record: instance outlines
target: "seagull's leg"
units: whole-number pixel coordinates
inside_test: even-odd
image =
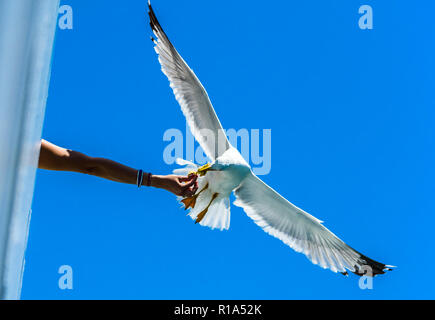
[[[194,195],[190,197],[187,197],[181,200],[181,202],[185,205],[185,209],[186,211],[189,207],[194,208],[194,207],[196,203],[197,198],[202,192],[208,188],[208,184],[207,182],[206,186],[197,193]]]
[[[195,221],[195,224],[201,222],[201,221],[204,217],[208,210],[208,209],[212,203],[217,197],[220,194],[218,193],[214,193],[209,203],[205,209],[199,213]]]

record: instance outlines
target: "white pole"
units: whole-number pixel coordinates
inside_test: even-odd
[[[20,299],[25,253],[34,185],[45,107],[47,98],[52,52],[59,4],[59,0],[0,0],[0,282],[0,298],[5,299]]]

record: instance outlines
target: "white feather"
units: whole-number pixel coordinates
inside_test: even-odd
[[[328,268],[335,272],[345,272],[347,268],[352,271],[356,271],[366,263],[358,252],[351,248],[325,227],[321,223],[321,221],[292,204],[254,175],[250,174],[235,191],[236,198],[235,205],[243,208],[249,217],[266,232],[271,235],[278,238],[298,252],[305,254],[314,264],[318,264],[324,268]]]
[[[149,5],[151,25],[153,32],[158,40],[154,40],[156,53],[159,55],[159,60],[163,72],[167,77],[176,99],[180,105],[191,131],[195,138],[199,143],[206,154],[211,160],[214,160],[225,152],[230,146],[225,133],[213,108],[207,93],[195,74],[189,67],[173,46],[158,22],[151,7]]]

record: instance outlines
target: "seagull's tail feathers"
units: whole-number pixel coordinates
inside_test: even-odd
[[[197,221],[198,217],[203,210],[212,202],[204,216],[198,223],[202,226],[210,227],[211,229],[228,230],[230,225],[230,206],[229,197],[217,196],[217,198],[212,201],[213,195],[211,191],[206,189],[199,195],[196,201],[194,208],[189,209],[188,215],[195,221]],[[205,185],[204,181],[200,181],[198,190],[201,190]],[[183,207],[182,197],[178,197],[178,199]]]
[[[230,206],[229,197],[219,197],[219,195],[209,208],[203,219],[199,223],[200,225],[210,227],[211,229],[228,230],[230,225]],[[202,202],[197,202],[197,210],[192,210],[189,215],[195,220],[198,214],[198,213],[203,207],[207,206],[209,201],[211,197],[211,192],[210,197],[206,200]]]

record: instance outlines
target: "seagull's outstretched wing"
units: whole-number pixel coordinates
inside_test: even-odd
[[[178,53],[170,41],[160,25],[149,2],[149,9],[150,25],[157,39],[153,39],[155,46],[155,50],[159,56],[159,61],[162,67],[162,71],[170,81],[170,85],[186,119],[194,137],[199,143],[206,154],[211,160],[214,160],[228,149],[230,145],[210,101],[206,91],[194,73],[189,67]]]
[[[293,205],[253,174],[249,175],[235,191],[236,198],[235,205],[242,207],[249,217],[266,232],[273,236],[278,238],[298,252],[304,253],[314,264],[318,264],[324,268],[328,268],[335,272],[340,272],[347,275],[346,269],[360,275],[371,275],[382,274],[391,267],[370,259],[351,248],[321,224],[321,221]]]

